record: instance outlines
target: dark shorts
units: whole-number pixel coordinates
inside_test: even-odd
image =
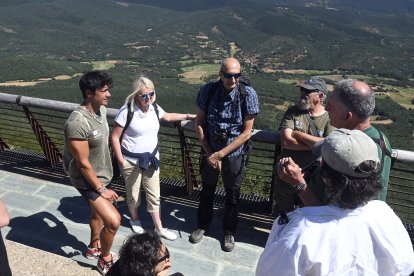
[[[99,191],[98,193],[95,189],[89,188],[91,189],[82,189],[76,188],[82,196],[88,202],[90,201],[88,200],[94,201],[100,196]]]

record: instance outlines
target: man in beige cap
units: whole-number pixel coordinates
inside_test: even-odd
[[[256,276],[277,275],[410,275],[414,270],[414,253],[410,238],[400,219],[386,203],[375,199],[382,188],[380,181],[381,162],[378,153],[377,146],[370,137],[358,130],[337,129],[322,141],[317,143],[316,150],[322,156],[322,163],[320,173],[324,181],[330,205],[300,208],[288,214],[289,222],[283,225],[276,219],[263,252],[259,260],[256,270]],[[281,158],[277,169],[279,173],[287,171],[306,186],[302,173],[302,169],[290,158]]]

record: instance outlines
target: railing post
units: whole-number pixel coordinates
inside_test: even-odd
[[[6,149],[10,149],[10,148],[4,140],[0,138],[0,152],[2,152],[6,150]]]
[[[269,196],[270,206],[270,212],[274,212],[275,204],[275,188],[278,177],[276,169],[275,170],[277,163],[279,154],[280,154],[281,149],[280,145],[276,143],[275,145],[273,161],[273,165],[272,176],[270,192]]]
[[[192,159],[191,161],[190,151],[189,147],[186,141],[184,132],[182,128],[179,124],[176,124],[177,129],[179,134],[180,140],[181,151],[183,167],[184,171],[186,185],[187,189],[187,193],[188,195],[193,191],[194,187],[198,187],[198,183],[195,174]]]
[[[41,147],[44,154],[50,166],[53,167],[59,164],[62,160],[62,155],[56,146],[33,115],[26,106],[22,106],[22,107],[31,126]]]

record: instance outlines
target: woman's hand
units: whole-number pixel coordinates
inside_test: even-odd
[[[196,114],[187,114],[186,119],[187,120],[195,120],[196,116]]]

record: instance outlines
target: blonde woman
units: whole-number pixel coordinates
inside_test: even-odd
[[[146,193],[147,203],[147,211],[150,213],[157,232],[165,239],[174,240],[177,238],[176,234],[163,227],[160,218],[160,194],[158,136],[158,132],[160,127],[159,120],[170,121],[195,120],[195,114],[166,113],[159,105],[155,104],[156,96],[154,85],[150,79],[141,76],[134,81],[132,86],[133,91],[126,99],[124,106],[121,107],[116,117],[111,139],[114,152],[123,177],[125,181],[128,206],[130,213],[130,222],[133,232],[140,234],[144,232],[138,216],[138,208],[140,204],[140,188],[142,184]],[[131,121],[124,131],[128,115],[128,108],[134,113]]]

